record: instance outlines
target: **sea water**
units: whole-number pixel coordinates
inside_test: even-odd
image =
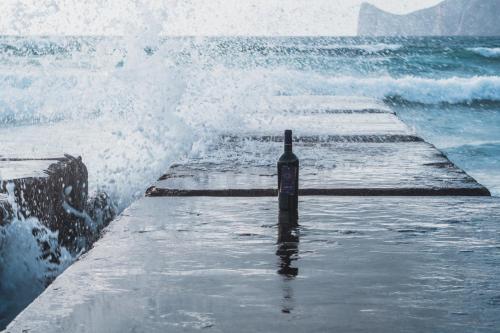
[[[440,148],[457,164],[496,194],[500,194],[500,38],[329,38],[325,37],[279,38],[236,37],[232,38],[145,38],[105,37],[20,37],[0,36],[0,155],[16,155],[28,157],[44,157],[66,153],[81,155],[89,170],[90,193],[102,190],[108,192],[121,211],[143,194],[145,189],[175,161],[188,155],[201,154],[219,134],[243,130],[248,120],[260,116],[255,105],[262,105],[266,98],[278,95],[350,95],[374,97],[386,101],[415,132]],[[16,221],[0,229],[0,328],[42,291],[48,281],[56,276],[76,258],[66,253],[59,267],[41,260],[31,231],[32,227],[43,228],[34,220]],[[48,241],[58,239],[55,233],[45,230],[41,233]]]

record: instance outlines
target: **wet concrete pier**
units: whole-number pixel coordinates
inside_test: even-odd
[[[307,97],[280,97],[268,104],[273,116],[265,115],[243,134],[223,133],[213,148],[174,165],[136,202],[109,226],[105,235],[90,252],[68,269],[7,328],[7,332],[187,332],[204,330],[216,332],[471,332],[495,332],[500,325],[500,242],[500,201],[433,147],[416,136],[381,102],[359,98]],[[277,209],[275,163],[283,147],[278,136],[285,127],[295,129],[297,154],[301,160],[301,196],[298,217],[280,215]]]
[[[277,196],[276,159],[283,151],[282,136],[272,136],[281,134],[284,127],[294,129],[295,139],[294,148],[301,161],[301,195],[324,195],[383,196],[468,195],[489,196],[489,191],[452,163],[437,149],[417,136],[386,106],[372,99],[319,96],[278,97],[270,103],[273,116],[266,121],[258,121],[248,126],[248,133],[223,135],[213,150],[200,157],[192,158],[175,165],[146,192],[150,196]]]

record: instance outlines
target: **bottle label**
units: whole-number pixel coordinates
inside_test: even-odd
[[[295,193],[295,188],[296,176],[297,168],[293,166],[282,166],[281,173],[281,183],[280,192],[285,194],[294,195]]]

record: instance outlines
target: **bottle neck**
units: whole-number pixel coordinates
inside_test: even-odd
[[[285,154],[287,152],[292,152],[292,144],[285,144],[284,147]]]

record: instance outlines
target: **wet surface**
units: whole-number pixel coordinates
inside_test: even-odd
[[[420,189],[473,188],[482,189],[483,187],[461,170],[456,167],[443,155],[427,142],[335,142],[317,143],[299,142],[294,144],[294,151],[299,156],[301,165],[300,182],[302,189],[404,189],[413,188]],[[242,140],[231,142],[223,142],[214,149],[201,156],[191,158],[187,161],[173,166],[163,178],[153,185],[158,189],[183,190],[263,189],[276,189],[276,161],[282,150],[282,143]]]
[[[284,128],[293,129],[295,138],[294,151],[300,159],[300,195],[489,195],[489,191],[452,163],[437,149],[414,135],[410,129],[381,101],[360,97],[310,96],[277,96],[255,106],[258,111],[255,116],[247,118],[244,132],[224,134],[201,151],[196,151],[183,162],[172,166],[146,193],[152,196],[188,196],[197,195],[220,196],[274,196],[277,188],[276,162],[283,150],[283,144],[278,138]]]
[[[215,332],[229,331],[310,332],[496,332],[500,324],[500,200],[492,198],[375,198],[310,197],[301,199],[298,225],[291,216],[279,216],[275,198],[143,198],[127,209],[119,220],[113,222],[102,240],[86,255],[62,275],[12,323],[8,331],[19,332],[25,329],[35,332],[171,332],[209,330]]]
[[[271,116],[256,117],[247,119],[245,123],[246,132],[242,133],[268,135],[271,133],[279,133],[283,131],[283,128],[289,128],[296,129],[293,134],[302,135],[390,135],[410,135],[414,133],[400,120],[394,114],[386,113],[375,113],[371,112],[346,114],[348,113],[313,113],[313,118],[310,113],[303,114],[275,113]]]
[[[33,177],[48,177],[47,173],[45,172],[51,164],[56,163],[58,159],[14,159],[2,159],[0,156],[0,180],[9,180]]]

